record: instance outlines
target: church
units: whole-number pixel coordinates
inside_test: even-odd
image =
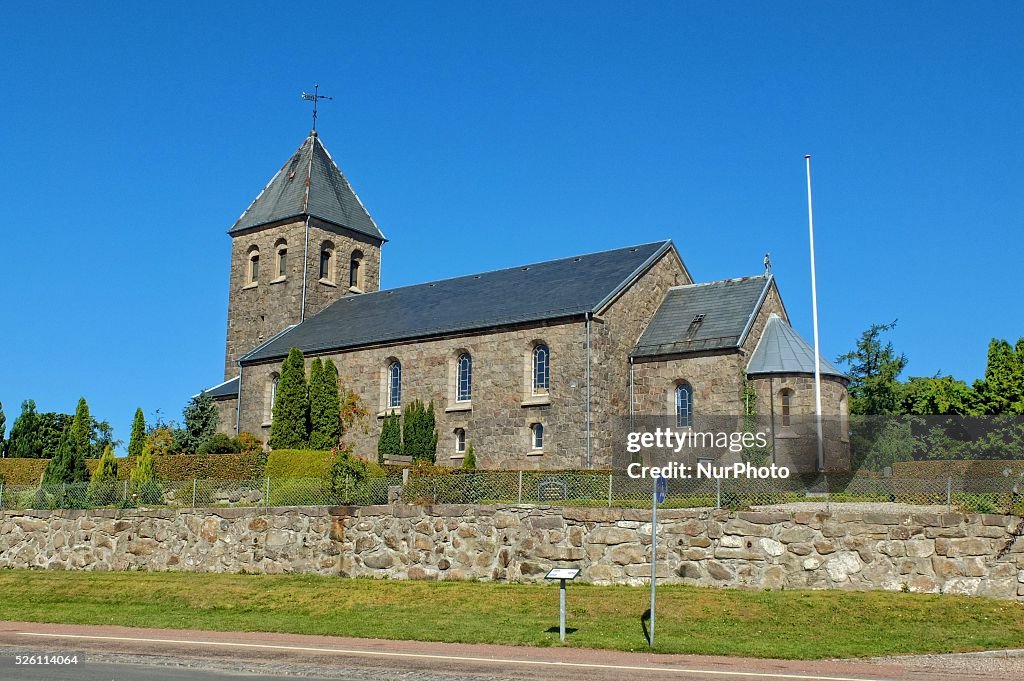
[[[471,444],[480,469],[622,469],[630,460],[625,448],[625,434],[652,417],[683,430],[739,422],[753,411],[770,432],[772,460],[805,472],[818,468],[813,436],[808,449],[807,417],[815,415],[814,354],[808,343],[792,329],[776,280],[770,272],[726,280],[695,283],[671,239],[391,289],[380,289],[383,234],[314,130],[228,230],[231,247],[224,382],[207,390],[218,406],[221,433],[251,432],[267,441],[280,366],[291,348],[299,347],[308,359],[330,357],[339,369],[339,383],[356,392],[370,417],[344,436],[359,455],[374,461],[382,419],[416,399],[434,404],[438,431],[437,464],[458,467]],[[848,377],[822,357],[822,413],[826,418],[824,469],[845,471],[849,466],[846,422]],[[707,452],[699,457],[727,458],[731,452]]]

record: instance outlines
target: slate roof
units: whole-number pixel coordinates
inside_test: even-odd
[[[777,315],[771,314],[761,338],[751,357],[747,370],[748,375],[757,375],[784,373],[815,374],[814,350],[792,327]],[[820,374],[849,379],[845,374],[824,358],[820,358]]]
[[[218,385],[205,390],[204,394],[208,395],[214,399],[221,399],[237,397],[239,392],[239,377],[237,376]]]
[[[736,348],[743,342],[753,317],[767,293],[772,281],[771,274],[679,286],[671,288],[632,352],[633,357],[649,357]]]
[[[229,234],[286,219],[311,216],[383,241],[385,238],[314,131],[270,181],[229,230]]]
[[[242,363],[284,358],[291,347],[298,347],[307,353],[350,348],[523,323],[577,316],[598,311],[673,246],[671,240],[652,243],[393,289],[343,297],[312,317],[243,356]]]

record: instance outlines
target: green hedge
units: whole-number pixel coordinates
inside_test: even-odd
[[[22,458],[1,458],[0,463],[0,480],[9,485],[31,485],[38,484],[48,463],[48,459]],[[96,463],[89,461],[87,463]]]
[[[327,476],[331,466],[332,456],[330,451],[283,449],[270,452],[267,462],[265,474],[272,478],[319,478]],[[374,462],[367,461],[370,477],[386,477],[394,474],[389,470],[385,469]]]
[[[903,478],[915,478],[936,479],[951,476],[955,478],[969,474],[973,478],[1002,477],[1004,469],[1010,469],[1013,475],[1018,475],[1024,471],[1024,460],[931,460],[929,461],[912,461],[894,462],[893,467],[893,476]]]
[[[168,455],[154,457],[154,468],[159,479],[169,481],[182,481],[196,479],[234,480],[250,480],[264,478],[267,458],[266,452],[244,454]],[[135,466],[134,457],[118,458],[118,479],[128,479],[131,471]]]

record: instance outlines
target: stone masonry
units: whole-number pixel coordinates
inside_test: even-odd
[[[649,581],[651,549],[649,513],[644,510],[534,506],[395,506],[364,507],[260,509],[10,512],[0,515],[0,567],[103,570],[137,569],[212,572],[312,573],[350,577],[455,580],[469,579],[540,582],[551,567],[580,567],[585,583],[641,585]],[[666,583],[759,589],[907,590],[913,592],[962,594],[1024,600],[1024,541],[1020,537],[1022,519],[1011,516],[915,512],[740,512],[697,510],[663,510],[658,517],[658,576]]]

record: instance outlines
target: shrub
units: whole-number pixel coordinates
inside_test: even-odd
[[[248,432],[242,432],[235,438],[239,446],[239,452],[245,454],[259,454],[264,452],[264,444],[260,438],[253,434]]]
[[[309,439],[309,396],[305,376],[304,356],[299,348],[292,348],[283,363],[273,408],[270,443],[272,449],[293,449],[306,447]]]
[[[311,367],[309,392],[310,396],[310,440],[309,445],[311,449],[328,449],[338,445],[341,435],[340,402],[337,371],[333,362],[329,359],[321,365],[320,358],[315,358]]]
[[[114,503],[118,497],[117,470],[117,464],[113,449],[107,445],[93,472],[89,486],[89,496],[93,504],[104,505]]]
[[[171,453],[174,446],[174,432],[172,428],[168,426],[158,426],[150,431],[146,437],[144,442],[143,449],[148,448],[152,456],[157,457],[161,457]]]
[[[403,431],[402,446],[403,454],[431,462],[436,461],[437,436],[434,409],[432,402],[425,406],[418,400],[414,400],[407,408],[403,416]]]
[[[215,433],[206,440],[198,449],[196,453],[200,455],[239,453],[241,449],[239,442],[225,434],[221,433]]]
[[[369,470],[365,461],[351,454],[353,450],[349,447],[339,447],[332,451],[332,460],[328,475],[328,486],[334,498],[340,503],[353,503],[357,498],[356,491],[369,476]]]
[[[157,480],[152,454],[148,448],[144,448],[143,453],[136,462],[136,467],[131,471],[130,479],[132,495],[139,503],[152,504],[158,504],[163,502],[163,495],[162,490]]]
[[[399,418],[394,412],[390,412],[384,417],[378,442],[378,463],[383,465],[389,458],[400,455],[402,451],[401,432]]]
[[[473,445],[471,443],[467,445],[467,450],[460,468],[468,470],[474,470],[477,466]]]

